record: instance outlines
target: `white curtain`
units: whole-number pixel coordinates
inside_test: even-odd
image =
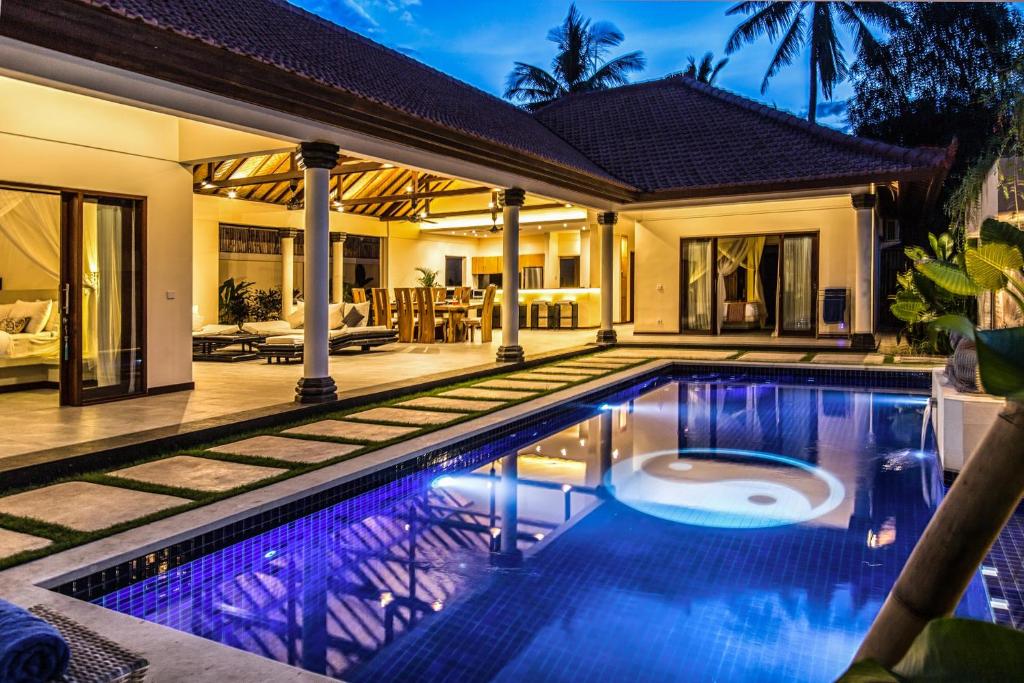
[[[783,240],[783,270],[784,274],[782,292],[783,314],[782,329],[786,331],[806,332],[813,329],[814,306],[812,280],[813,239],[809,237],[788,237]]]
[[[60,202],[56,195],[0,189],[0,234],[29,262],[53,279],[53,288],[58,286],[60,264]]]
[[[687,241],[686,246],[686,257],[688,265],[688,275],[686,317],[686,329],[693,331],[711,330],[711,267],[712,263],[711,240],[702,241]]]
[[[97,374],[97,382],[100,387],[118,384],[121,380],[121,353],[130,353],[136,344],[130,343],[127,349],[122,347],[123,308],[122,299],[122,273],[132,265],[122,263],[123,211],[122,207],[98,204],[96,209],[95,240],[86,239],[85,259],[87,267],[92,271],[93,297],[96,323],[95,327]],[[129,379],[134,382],[134,373],[129,372]]]
[[[758,271],[761,254],[765,241],[765,237],[747,237],[743,238],[718,238],[718,329],[720,333],[722,324],[726,317],[726,293],[725,278],[740,268],[747,268],[747,300],[751,302],[763,302],[764,295]],[[765,315],[763,304],[760,308],[762,319]]]

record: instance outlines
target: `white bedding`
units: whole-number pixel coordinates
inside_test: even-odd
[[[4,332],[0,332],[0,360],[11,359],[39,358],[43,360],[53,360],[59,356],[59,338],[56,331],[44,331],[36,334],[19,333],[14,335]]]

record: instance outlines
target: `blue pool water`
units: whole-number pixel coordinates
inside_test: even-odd
[[[924,397],[907,393],[832,389],[692,376],[664,379],[624,390],[602,404],[575,406],[521,430],[258,535],[181,563],[172,562],[158,574],[95,599],[101,605],[271,658],[351,681],[829,681],[844,670],[943,493],[934,452],[921,446]],[[984,588],[976,579],[960,607],[960,615],[990,620]]]

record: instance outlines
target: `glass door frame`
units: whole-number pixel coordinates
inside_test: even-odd
[[[146,394],[148,368],[146,262],[146,226],[147,206],[146,197],[106,192],[97,192],[64,188],[60,190],[61,198],[61,258],[59,298],[61,320],[60,375],[60,404],[70,406],[80,406],[132,398]],[[131,228],[137,237],[135,244],[139,255],[137,266],[132,273],[133,290],[138,292],[138,303],[132,323],[138,342],[142,372],[132,392],[113,390],[90,396],[83,385],[83,326],[82,303],[84,239],[83,221],[84,207],[86,197],[91,198],[128,201],[134,204]]]
[[[817,337],[818,327],[818,312],[819,270],[820,266],[819,257],[819,231],[806,231],[802,232],[789,232],[776,234],[780,239],[779,251],[778,280],[776,323],[779,336],[796,337]],[[784,260],[785,239],[790,238],[807,238],[811,238],[812,243],[811,252],[811,294],[812,324],[810,329],[806,331],[788,331],[783,329],[784,313],[784,303],[785,271]]]
[[[718,303],[718,239],[731,239],[753,237],[778,237],[779,241],[778,285],[776,295],[776,328],[778,336],[797,337],[816,337],[818,329],[818,302],[820,255],[819,251],[820,231],[803,231],[751,233],[716,235],[694,235],[680,238],[680,263],[679,312],[678,320],[680,334],[711,336],[719,336],[718,327],[719,308]],[[783,298],[782,293],[785,274],[783,263],[783,246],[786,238],[807,238],[812,238],[812,289],[811,296],[813,325],[809,331],[787,331],[782,329],[783,311]],[[687,312],[688,261],[686,257],[686,244],[693,241],[700,242],[710,241],[712,254],[711,273],[711,325],[709,330],[688,330],[684,324]]]

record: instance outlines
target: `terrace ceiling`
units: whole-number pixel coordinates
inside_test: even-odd
[[[480,195],[480,208],[472,213],[488,212],[490,202],[496,201],[495,190],[448,178],[399,167],[390,164],[343,156],[331,172],[330,185],[332,208],[349,213],[386,220],[417,220],[430,213],[430,200],[437,198]],[[303,173],[295,151],[257,154],[192,165],[194,191],[199,194],[277,204],[293,209],[303,209],[304,191]]]

